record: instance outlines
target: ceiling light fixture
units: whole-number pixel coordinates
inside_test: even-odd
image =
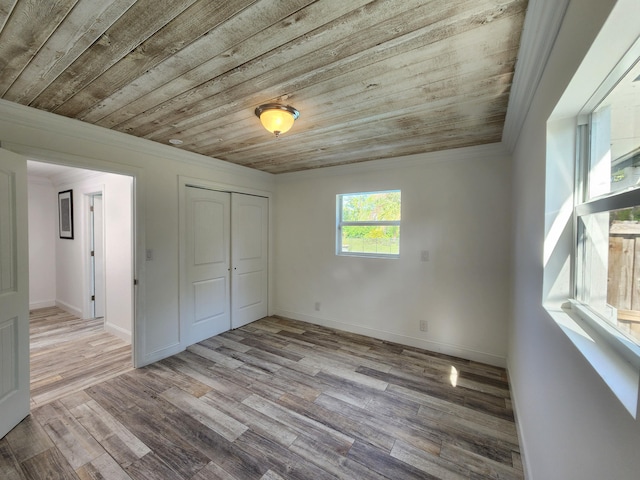
[[[258,106],[255,110],[255,114],[259,117],[261,122],[265,129],[279,137],[282,133],[286,133],[292,127],[294,122],[299,116],[299,112],[295,108],[276,103],[271,103]]]
[[[169,143],[176,146],[184,144],[183,143],[183,141],[179,139],[175,139],[173,138],[168,140]]]

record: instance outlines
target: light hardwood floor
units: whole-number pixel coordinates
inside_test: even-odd
[[[127,372],[39,407],[0,442],[0,477],[10,479],[98,479],[234,479],[238,480],[319,479],[522,479],[523,474],[505,370],[304,323],[271,317],[199,343],[180,354],[147,367]]]
[[[56,307],[34,310],[30,312],[30,365],[31,407],[33,408],[74,392],[80,391],[87,387],[132,369],[132,357],[130,344],[104,331],[102,319],[82,320]]]

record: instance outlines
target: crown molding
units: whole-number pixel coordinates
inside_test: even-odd
[[[6,119],[12,123],[57,134],[85,140],[89,138],[93,141],[104,145],[126,149],[148,155],[153,155],[191,165],[213,169],[247,177],[263,179],[271,179],[274,175],[214,158],[182,150],[177,147],[162,144],[109,129],[15,103],[0,99],[0,118]],[[7,142],[11,142],[11,138],[0,138]]]
[[[502,140],[509,152],[513,152],[543,73],[560,28],[563,19],[569,4],[570,0],[529,0],[515,71],[514,78],[511,89]]]
[[[393,170],[416,167],[421,167],[433,164],[446,162],[447,163],[462,161],[478,161],[511,155],[502,143],[492,143],[483,145],[459,148],[385,159],[376,160],[295,172],[278,174],[275,178],[276,183],[326,177],[347,175],[378,171]]]

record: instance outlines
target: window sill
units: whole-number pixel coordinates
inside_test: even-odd
[[[578,350],[604,381],[634,419],[638,419],[640,415],[639,404],[640,382],[640,369],[619,352],[594,328],[580,316],[583,312],[578,312],[578,305],[570,303],[560,309],[546,309],[556,323]]]
[[[350,257],[370,258],[389,259],[396,259],[400,258],[400,254],[381,254],[369,253],[347,252],[337,252],[336,254],[337,256]]]

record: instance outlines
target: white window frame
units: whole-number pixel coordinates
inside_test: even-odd
[[[629,69],[633,67],[640,57],[640,41],[637,41],[631,49],[627,52],[586,104],[578,118],[577,130],[575,203],[574,210],[574,235],[575,241],[573,259],[573,296],[570,300],[573,310],[613,347],[615,351],[635,367],[640,368],[640,347],[612,325],[601,315],[579,300],[579,291],[581,287],[583,272],[580,265],[585,259],[581,230],[579,226],[581,216],[640,206],[640,187],[621,191],[616,191],[591,199],[587,198],[588,194],[591,135],[592,127],[592,113],[624,76]]]
[[[553,299],[554,289],[559,293],[563,287],[562,272],[547,268],[546,261],[553,250],[545,251],[545,294],[543,301],[546,310],[562,331],[599,375],[633,418],[640,419],[640,350],[636,344],[588,306],[577,300],[581,258],[582,254],[578,229],[580,216],[640,205],[640,188],[619,191],[589,199],[585,195],[587,177],[585,171],[588,166],[588,151],[590,147],[589,128],[590,114],[623,77],[640,55],[640,40],[636,36],[636,41],[622,54],[619,62],[600,78],[605,78],[604,82],[598,82],[597,77],[590,76],[589,81],[596,84],[589,99],[575,115],[573,161],[575,167],[573,193],[569,214],[573,227],[573,239],[569,248],[570,271],[566,293],[567,302],[558,309]],[[563,151],[568,153],[567,134],[561,117],[552,117],[552,140],[547,149],[547,155],[559,162],[550,170],[556,174],[568,165],[556,155]],[[559,226],[565,207],[558,202],[563,197],[551,195],[545,210],[550,220],[555,219]],[[572,81],[568,96],[569,102],[576,102],[577,98],[573,92],[580,91],[581,83]],[[553,180],[547,171],[547,187],[551,184],[559,186],[561,191],[564,187]],[[595,51],[603,55],[607,49],[594,45]],[[592,56],[589,61],[595,59],[600,57]],[[561,101],[565,101],[566,91]],[[564,103],[560,111],[568,104]]]
[[[336,255],[341,256],[354,256],[359,257],[382,258],[388,259],[393,258],[399,258],[401,254],[355,252],[343,251],[342,238],[342,228],[346,226],[357,226],[361,227],[372,226],[397,226],[401,229],[401,220],[393,221],[342,221],[343,203],[343,196],[366,195],[397,192],[401,194],[401,189],[391,189],[385,190],[366,192],[357,192],[337,194],[336,199]],[[402,206],[402,200],[400,202]]]

